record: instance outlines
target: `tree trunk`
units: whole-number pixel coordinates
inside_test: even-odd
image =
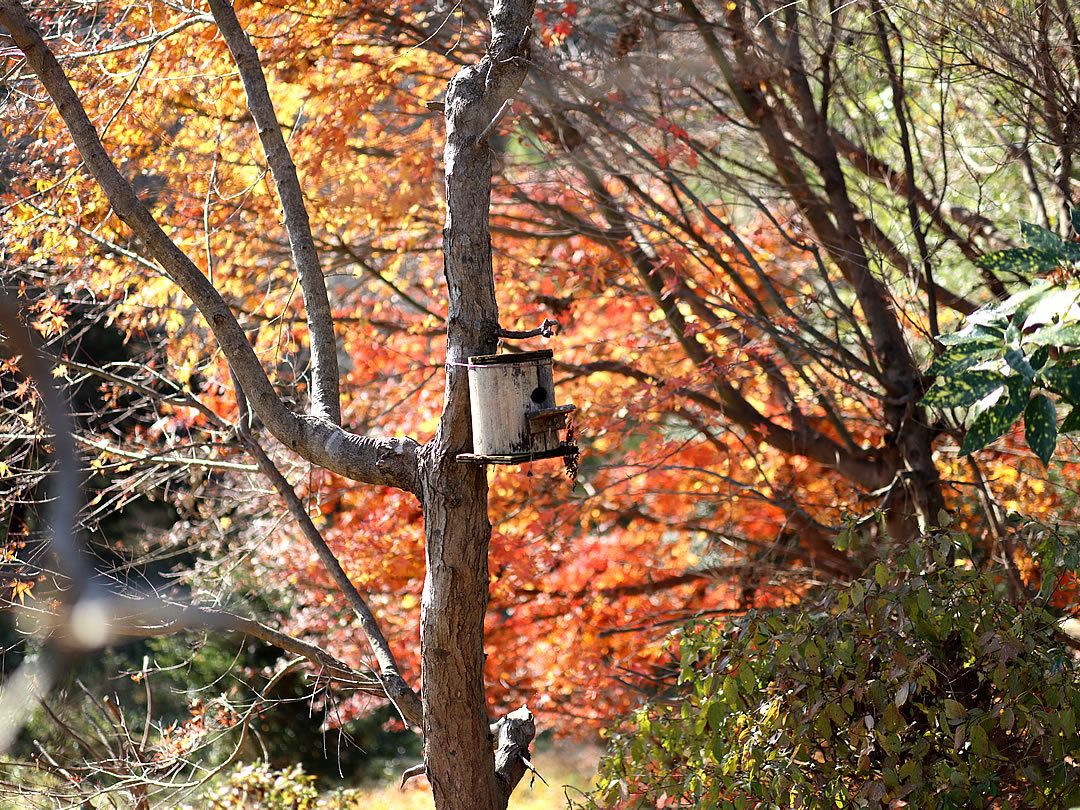
[[[447,134],[445,153],[447,216],[444,232],[444,258],[449,300],[447,343],[446,398],[437,436],[422,450],[420,464],[421,488],[425,519],[427,571],[422,601],[421,638],[426,770],[438,810],[500,810],[506,806],[512,786],[497,778],[484,691],[484,622],[488,596],[487,555],[491,529],[487,514],[487,479],[483,466],[457,463],[456,454],[471,451],[471,421],[466,369],[461,366],[473,355],[494,353],[497,348],[498,312],[495,297],[489,227],[491,155],[486,138],[524,78],[527,34],[534,0],[496,0],[491,13],[492,39],[484,59],[464,69],[450,82],[445,103]]]

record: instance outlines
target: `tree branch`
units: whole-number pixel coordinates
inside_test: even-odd
[[[930,334],[935,340],[940,332],[938,317],[938,302],[936,288],[933,278],[933,267],[926,241],[925,233],[920,220],[914,181],[914,163],[908,126],[907,102],[904,85],[903,66],[903,38],[900,38],[900,62],[898,66],[892,54],[886,23],[892,26],[891,19],[877,0],[872,0],[871,6],[878,36],[879,46],[884,60],[892,94],[893,108],[898,127],[906,177],[908,178],[907,211],[912,234],[915,240],[925,280]]]
[[[234,376],[234,384],[240,413],[238,423],[240,437],[264,474],[285,502],[289,512],[354,611],[380,669],[382,684],[386,695],[398,710],[405,722],[418,728],[422,727],[423,719],[421,700],[402,677],[396,659],[371,610],[314,524],[307,510],[291,485],[253,436],[248,426],[248,409],[245,395]]]
[[[149,637],[167,635],[186,630],[219,630],[250,636],[286,652],[302,656],[319,669],[322,675],[339,683],[372,695],[384,695],[383,685],[376,674],[359,672],[320,648],[270,627],[258,621],[217,609],[175,605],[148,599],[130,599],[114,598],[113,603],[115,613],[110,624],[113,637]]]
[[[907,174],[897,171],[880,158],[872,154],[862,146],[858,145],[834,128],[830,128],[830,136],[835,142],[840,153],[846,157],[848,165],[891,190],[914,198],[918,207],[928,215],[939,232],[959,249],[966,259],[972,262],[979,258],[980,252],[970,239],[965,239],[950,225],[939,206],[932,202]],[[990,291],[997,297],[1002,298],[1008,295],[1003,283],[991,272],[980,267],[980,272]],[[950,216],[971,221],[971,213],[954,207],[949,209]],[[992,226],[988,221],[985,225]]]
[[[632,244],[628,255],[641,282],[657,307],[663,314],[672,334],[694,365],[711,377],[711,386],[725,416],[748,431],[757,431],[764,441],[782,451],[803,455],[838,471],[854,483],[871,490],[880,487],[888,473],[880,464],[867,458],[859,458],[842,445],[805,424],[794,430],[779,425],[761,413],[741,395],[735,387],[715,373],[715,357],[691,332],[672,292],[666,289],[663,277],[657,269],[657,257],[644,235],[616,204],[598,176],[582,163],[577,164],[610,227],[613,234],[629,234]],[[614,245],[614,236],[607,236],[604,241]]]
[[[517,340],[540,336],[547,338],[553,337],[558,330],[560,325],[556,319],[546,318],[541,325],[532,329],[526,330],[508,330],[501,327],[497,329],[496,334],[499,338]]]
[[[504,716],[498,723],[497,745],[495,755],[495,770],[502,806],[505,807],[511,794],[531,764],[528,759],[530,746],[536,731],[532,713],[526,706],[522,707]]]
[[[237,66],[246,92],[248,108],[252,114],[278,193],[291,249],[303,292],[310,342],[312,377],[311,393],[313,414],[337,424],[341,422],[337,354],[332,314],[317,251],[313,239],[306,207],[294,164],[283,136],[267,86],[264,72],[256,50],[240,24],[229,0],[208,0],[211,12]]]

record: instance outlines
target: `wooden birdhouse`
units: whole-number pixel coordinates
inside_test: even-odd
[[[556,406],[553,379],[553,353],[549,349],[524,353],[475,356],[469,357],[468,374],[473,434],[473,453],[458,455],[458,461],[503,464],[517,464],[543,458],[577,455],[577,446],[563,440],[562,431],[566,428],[569,415],[577,409],[572,405]]]

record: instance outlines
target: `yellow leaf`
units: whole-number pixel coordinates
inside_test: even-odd
[[[18,598],[20,604],[24,604],[25,597],[32,592],[34,585],[33,581],[15,581],[12,585],[12,599]]]

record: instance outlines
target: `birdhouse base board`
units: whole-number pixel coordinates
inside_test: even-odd
[[[544,451],[501,455],[480,455],[469,453],[458,454],[455,459],[461,463],[502,464],[511,465],[522,464],[541,459],[564,457],[578,454],[580,449],[575,445],[563,445],[553,449]]]

